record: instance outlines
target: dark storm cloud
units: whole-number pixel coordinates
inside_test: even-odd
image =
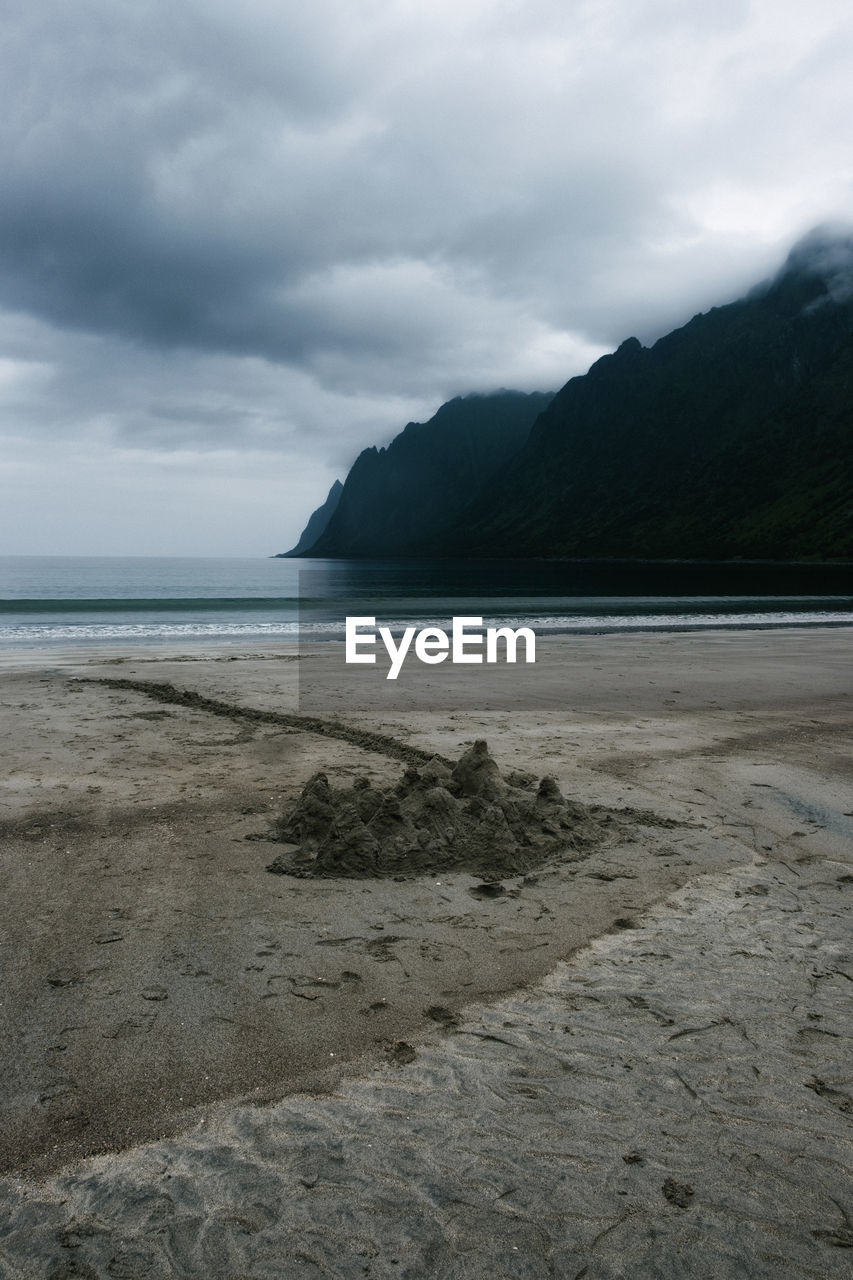
[[[6,33],[4,190],[0,206],[0,300],[58,325],[120,335],[150,344],[259,355],[306,365],[330,352],[405,361],[435,340],[414,317],[401,328],[394,304],[394,264],[413,262],[457,273],[457,294],[521,298],[553,323],[599,341],[620,338],[612,288],[602,264],[627,282],[640,251],[691,233],[691,218],[671,200],[679,182],[660,173],[663,147],[682,146],[683,123],[667,121],[668,85],[650,83],[647,62],[663,58],[677,82],[682,51],[689,62],[699,43],[735,37],[747,16],[744,4],[615,6],[625,31],[612,27],[612,6],[581,4],[570,15],[549,5],[507,6],[501,23],[490,5],[432,7],[394,4],[136,4],[87,1],[20,6]],[[369,297],[358,326],[338,322],[334,284],[338,276],[344,311],[361,271]],[[388,306],[375,294],[376,268],[386,265]],[[440,322],[453,332],[457,313],[450,300]]]
[[[4,180],[0,214],[0,296],[6,306],[32,312],[60,325],[116,333],[152,342],[298,358],[311,343],[297,308],[274,296],[329,257],[331,238],[346,255],[350,236],[338,233],[340,210],[324,211],[328,181],[322,166],[335,161],[335,120],[345,108],[350,77],[316,17],[312,25],[295,5],[283,29],[263,7],[103,3],[30,5],[6,31],[3,50],[5,114]]]

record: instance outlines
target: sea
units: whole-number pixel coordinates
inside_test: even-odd
[[[453,616],[481,617],[485,625],[529,626],[538,633],[589,633],[795,627],[843,627],[853,625],[853,565],[844,565],[546,560],[417,560],[357,561],[261,558],[0,556],[0,648],[109,645],[205,642],[228,647],[250,642],[342,638],[346,616],[372,616],[390,628],[448,626]]]

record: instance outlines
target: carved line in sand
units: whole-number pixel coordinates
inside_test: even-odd
[[[257,724],[272,724],[343,741],[407,764],[426,764],[435,758],[452,769],[452,762],[387,735],[354,727],[336,720],[328,720],[313,716],[271,711],[242,706],[201,695],[193,691],[180,689],[171,683],[142,681],[125,678],[81,678],[77,683],[94,683],[118,690],[136,691],[164,704],[180,706],[239,721]]]

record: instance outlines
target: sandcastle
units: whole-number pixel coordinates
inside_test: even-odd
[[[324,772],[310,778],[292,811],[275,822],[273,838],[297,847],[280,854],[266,869],[279,874],[354,878],[407,877],[452,870],[466,870],[492,881],[527,872],[552,857],[579,858],[604,835],[595,810],[563,798],[554,778],[512,773],[503,778],[484,740],[477,740],[452,769],[436,757],[422,768],[407,767],[397,786],[379,789],[362,777],[346,788],[334,788]]]

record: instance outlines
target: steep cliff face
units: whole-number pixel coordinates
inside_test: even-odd
[[[779,276],[744,299],[696,317],[646,350],[633,337],[563,387],[536,423],[524,447],[451,529],[438,539],[425,538],[422,549],[446,554],[813,559],[853,558],[853,236],[815,232],[795,247]]]
[[[427,423],[411,423],[385,449],[368,448],[360,454],[347,476],[338,504],[323,533],[305,547],[300,539],[301,554],[320,556],[387,557],[419,554],[424,543],[440,536],[459,518],[462,511],[481,494],[500,467],[522,446],[535,419],[551,400],[551,394],[503,391],[489,395],[472,395],[447,402]]]
[[[324,503],[312,513],[296,545],[289,552],[281,553],[275,558],[299,557],[305,555],[308,550],[324,532],[339,503],[343,490],[343,486],[340,481],[336,479],[331,488]]]

